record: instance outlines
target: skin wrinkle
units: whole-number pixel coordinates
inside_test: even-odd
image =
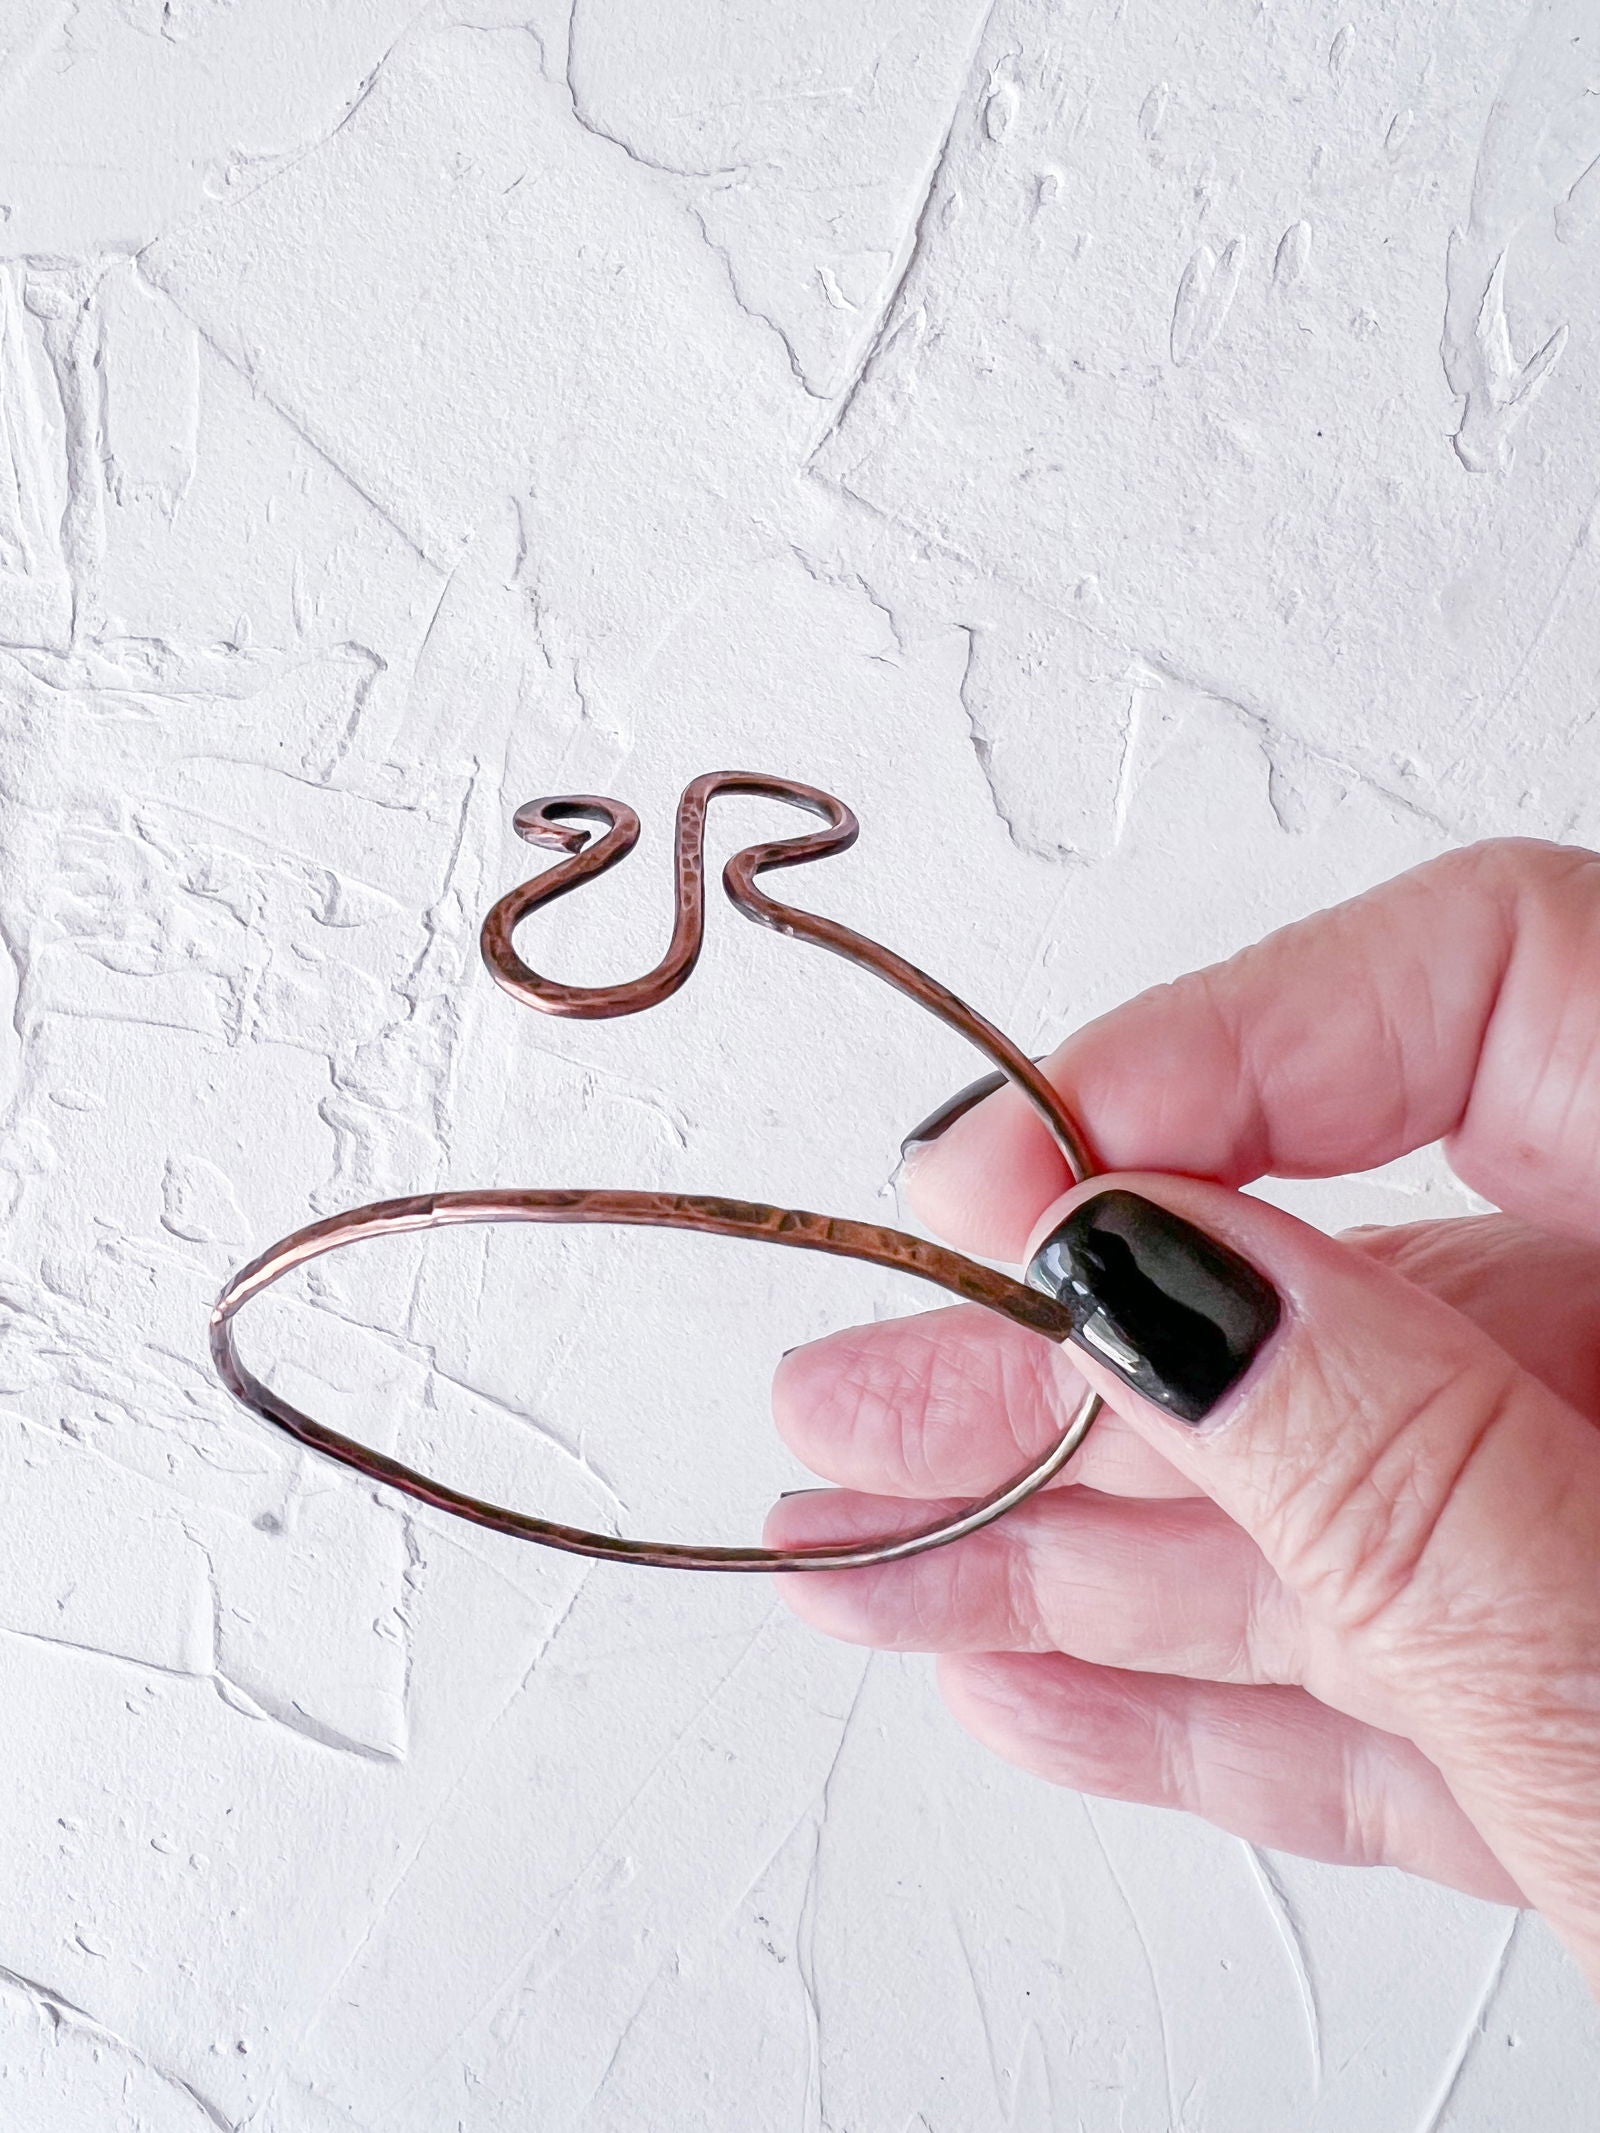
[[[1250,1056],[1248,1046],[1241,1046],[1237,1027],[1227,1004],[1221,997],[1218,978],[1210,968],[1177,980],[1177,989],[1191,989],[1203,1000],[1218,1033],[1222,1052],[1234,1060],[1242,1077],[1253,1092],[1255,1116],[1264,1122],[1268,1115],[1255,1062]],[[1260,1149],[1253,1148],[1248,1161],[1264,1166],[1271,1156],[1263,1122]]]
[[[1019,1537],[1030,1568],[1035,1598],[1032,1620],[1047,1644],[1085,1658],[1137,1671],[1171,1672],[1190,1665],[1215,1680],[1273,1678],[1251,1655],[1248,1629],[1241,1623],[1228,1652],[1212,1644],[1206,1601],[1191,1599],[1196,1583],[1210,1574],[1211,1549],[1230,1538],[1209,1505],[1194,1502],[1144,1508],[1136,1524],[1113,1498],[1096,1505],[1086,1490],[1072,1505],[1073,1516],[1059,1535],[1046,1527],[1043,1518],[1025,1523]],[[1110,1587],[1133,1594],[1126,1616],[1092,1640],[1074,1638],[1073,1625],[1082,1607],[1071,1573],[1079,1554],[1071,1529],[1091,1507],[1113,1535]],[[1152,1612],[1149,1627],[1141,1618],[1141,1608]],[[1179,1567],[1192,1556],[1192,1575]],[[1090,1602],[1103,1599],[1098,1588]]]
[[[1017,1629],[1018,1648],[1038,1650],[1058,1649],[1080,1657],[1092,1656],[1081,1648],[1086,1639],[1073,1633],[1081,1617],[1080,1588],[1072,1573],[1079,1557],[1070,1532],[1060,1532],[1058,1520],[1047,1521],[1043,1513],[1018,1523],[1015,1536],[1001,1535],[1009,1588],[1013,1595],[1011,1618]],[[1081,1491],[1072,1499],[1070,1525],[1078,1524],[1078,1516],[1088,1505],[1088,1492]],[[1116,1654],[1105,1655],[1115,1664]]]
[[[1158,1796],[1170,1804],[1204,1812],[1203,1749],[1205,1745],[1201,1729],[1189,1723],[1178,1723],[1175,1711],[1167,1701],[1161,1699],[1148,1706],[1153,1746],[1158,1772]]]
[[[1298,1606],[1262,1556],[1244,1583],[1246,1610],[1240,1633],[1235,1678],[1246,1681],[1300,1685],[1304,1682],[1303,1663],[1297,1651]]]
[[[1551,1158],[1542,1155],[1529,1171],[1529,1147],[1517,1128],[1525,1117],[1520,1032],[1524,1018],[1532,1028],[1543,1023],[1541,1011],[1526,1016],[1523,1002],[1532,942],[1545,932],[1548,909],[1564,884],[1586,876],[1590,895],[1600,889],[1600,856],[1533,841],[1514,840],[1502,845],[1474,847],[1469,855],[1492,884],[1482,917],[1498,924],[1492,991],[1483,1009],[1468,1088],[1458,1111],[1445,1131],[1447,1157],[1460,1178],[1483,1196],[1511,1209],[1532,1183],[1535,1199]]]
[[[1439,976],[1427,958],[1413,958],[1411,966],[1414,982],[1405,988],[1415,1014],[1419,1010],[1426,1023],[1426,1029],[1421,1048],[1426,1061],[1422,1080],[1425,1087],[1437,1086],[1443,1067],[1450,1057],[1450,1047],[1445,1027],[1439,988]],[[1402,1137],[1409,1140],[1413,1132],[1421,1130],[1422,1122],[1410,1121],[1408,1105],[1408,1118]]]
[[[1377,1030],[1381,1059],[1377,1077],[1380,1086],[1386,1085],[1393,1088],[1397,1114],[1388,1134],[1392,1144],[1404,1147],[1411,1143],[1416,1129],[1412,1120],[1408,1076],[1406,1070],[1408,1044],[1396,1010],[1397,1002],[1387,991],[1376,1000]],[[1422,998],[1432,997],[1425,970],[1418,970]]]
[[[1577,1241],[1552,1237],[1514,1218],[1493,1214],[1406,1225],[1365,1227],[1342,1233],[1342,1241],[1357,1243],[1363,1254],[1459,1310],[1510,1349],[1523,1331],[1514,1312],[1508,1317],[1503,1300],[1508,1282],[1519,1268],[1539,1267],[1549,1286],[1583,1298],[1600,1286],[1600,1250]],[[1600,1428],[1600,1327],[1576,1317],[1558,1345],[1542,1341],[1515,1355],[1520,1365]]]
[[[1429,1443],[1438,1413],[1450,1414],[1462,1392],[1477,1393],[1483,1358],[1473,1355],[1396,1413],[1383,1403],[1375,1418],[1389,1428],[1388,1438],[1374,1457],[1358,1449],[1345,1482],[1329,1492],[1325,1467],[1313,1460],[1276,1495],[1266,1512],[1264,1545],[1288,1585],[1305,1596],[1334,1629],[1376,1640],[1387,1616],[1408,1600],[1427,1563],[1438,1529],[1493,1430],[1516,1418],[1520,1386],[1511,1365],[1438,1485],[1420,1496],[1411,1485],[1420,1478],[1412,1446]],[[1359,1412],[1370,1411],[1383,1395],[1353,1372],[1342,1394]],[[1321,1370],[1321,1350],[1302,1365]],[[1397,1487],[1385,1486],[1389,1471],[1395,1471]],[[1337,1411],[1337,1402],[1324,1396],[1328,1411]],[[1414,1514],[1402,1516],[1409,1497]],[[1359,1428],[1353,1434],[1359,1445],[1365,1441]]]
[[[935,1469],[931,1446],[946,1440],[958,1440],[970,1393],[978,1395],[985,1411],[1006,1424],[1011,1453],[1021,1460],[1036,1456],[1052,1425],[1059,1428],[1063,1405],[1057,1382],[1058,1352],[1042,1341],[985,1343],[938,1337],[957,1314],[940,1311],[924,1315],[940,1323],[924,1329],[913,1319],[906,1328],[906,1346],[834,1336],[830,1352],[844,1357],[843,1365],[824,1382],[827,1407],[849,1410],[851,1445],[871,1444],[908,1488],[922,1496],[949,1493],[949,1478]],[[804,1457],[814,1435],[826,1442],[828,1433],[791,1379],[780,1373],[774,1401],[780,1430]],[[1013,1419],[1042,1409],[1048,1424],[1033,1437],[1016,1427]],[[997,1460],[992,1477],[998,1480],[1003,1468]],[[919,1417],[913,1432],[906,1418]],[[893,1442],[884,1444],[885,1423]]]
[[[1204,1601],[1192,1600],[1185,1586],[1188,1580],[1163,1578],[1163,1558],[1167,1553],[1167,1536],[1161,1528],[1178,1534],[1178,1544],[1184,1555],[1198,1555],[1197,1578],[1203,1578],[1206,1536],[1200,1534],[1200,1550],[1195,1549],[1196,1534],[1184,1530],[1194,1524],[1198,1506],[1183,1505],[1157,1514],[1155,1533],[1124,1532],[1114,1544],[1113,1554],[1127,1557],[1126,1565],[1113,1564],[1113,1572],[1121,1570],[1121,1582],[1149,1593],[1155,1619],[1154,1634],[1157,1650],[1176,1654],[1195,1641],[1197,1612],[1206,1637],[1200,1644],[1201,1670],[1209,1675],[1218,1667]],[[1119,1663],[1135,1667],[1138,1662],[1125,1655]]]
[[[1048,1625],[1048,1608],[1042,1603],[1039,1582],[1040,1559],[1032,1544],[1033,1530],[1031,1521],[1019,1537],[1019,1545],[1002,1548],[1000,1559],[1005,1597],[1004,1619],[1010,1628],[1006,1645],[1028,1650],[1047,1650],[1057,1643],[1061,1649],[1069,1648],[1068,1638]]]
[[[893,1387],[905,1375],[896,1358],[890,1360],[890,1388],[882,1389],[872,1382],[872,1350],[863,1355],[857,1350],[846,1368],[846,1386],[859,1388],[875,1406],[878,1414],[894,1431],[893,1464],[921,1489],[927,1490],[932,1478],[929,1465],[924,1431],[910,1429],[909,1420],[913,1410],[909,1402],[896,1400]]]
[[[1006,1420],[1012,1453],[1020,1461],[1033,1456],[1036,1447],[1011,1418],[1027,1413],[1033,1403],[1026,1398],[1029,1389],[1036,1394],[1038,1410],[1047,1418],[1051,1433],[1058,1435],[1082,1400],[1083,1382],[1067,1361],[1061,1349],[1050,1342],[1026,1338],[1017,1344],[1002,1341],[1002,1386],[1001,1413]],[[1064,1389],[1061,1380],[1063,1370],[1070,1372],[1071,1384]],[[1013,1393],[1014,1376],[1021,1380],[1021,1397]]]
[[[914,1581],[914,1591],[925,1602],[918,1615],[918,1630],[926,1637],[930,1623],[937,1624],[939,1634],[924,1647],[937,1649],[945,1640],[945,1622],[951,1613],[958,1621],[968,1614],[972,1605],[964,1588],[976,1582],[980,1595],[992,1576],[988,1551],[970,1551],[957,1566],[950,1603],[929,1606],[928,1602],[941,1582],[935,1578],[920,1578]],[[1022,1633],[1027,1620],[1026,1613],[1017,1609],[1016,1587],[1006,1579],[1006,1607],[1014,1636]],[[1016,1559],[1008,1552],[1001,1556],[1002,1569],[1013,1566]]]
[[[1550,1041],[1541,1060],[1539,1075],[1525,1094],[1526,1116],[1535,1121],[1543,1116],[1543,1095],[1548,1083],[1555,1082],[1558,1105],[1553,1120],[1542,1126],[1538,1136],[1542,1146],[1564,1151],[1569,1175],[1592,1176],[1600,1107],[1595,1104],[1593,1088],[1583,1068],[1595,1056],[1597,1028],[1600,1024],[1600,1003],[1575,972],[1567,972],[1561,1007],[1554,1020]],[[1589,912],[1582,969],[1600,969],[1600,910]],[[1580,1112],[1588,1121],[1588,1135],[1577,1143],[1573,1129]],[[1582,1024],[1575,1036],[1572,1024]]]
[[[930,1367],[926,1408],[934,1418],[934,1425],[941,1434],[949,1429],[948,1407],[960,1415],[960,1395],[968,1390],[992,1397],[992,1387],[979,1368],[978,1352],[965,1342],[941,1343],[930,1329],[925,1353]],[[1001,1381],[993,1412],[1008,1419],[1012,1400],[1007,1398],[1007,1350],[1001,1347]],[[902,1463],[908,1478],[916,1478],[922,1486],[933,1481],[924,1445],[922,1474],[913,1477],[913,1464],[902,1447]],[[900,1406],[900,1418],[905,1418],[905,1406]]]
[[[1353,1864],[1378,1865],[1403,1854],[1404,1845],[1397,1841],[1400,1834],[1390,1823],[1395,1800],[1392,1786],[1374,1772],[1374,1736],[1352,1729],[1340,1741],[1344,1778],[1335,1795],[1345,1803],[1345,1824],[1339,1838]]]

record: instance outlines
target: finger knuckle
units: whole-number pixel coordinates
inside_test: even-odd
[[[1229,1669],[1221,1678],[1252,1684],[1295,1685],[1304,1677],[1298,1623],[1299,1605],[1263,1558],[1244,1580],[1239,1638]]]
[[[1338,1752],[1342,1780],[1328,1789],[1327,1796],[1340,1821],[1335,1855],[1350,1865],[1385,1865],[1395,1856],[1393,1788],[1376,1768],[1365,1734],[1355,1728],[1343,1734]]]
[[[1536,896],[1568,888],[1573,878],[1594,868],[1598,855],[1586,848],[1538,838],[1506,836],[1481,840],[1447,855],[1438,864],[1445,873],[1463,874],[1497,894],[1519,897],[1532,892]]]
[[[1266,1549],[1284,1579],[1319,1619],[1346,1634],[1375,1637],[1402,1623],[1410,1633],[1431,1608],[1437,1614],[1454,1579],[1445,1560],[1453,1514],[1490,1444],[1511,1419],[1520,1403],[1520,1377],[1509,1361],[1499,1371],[1474,1362],[1442,1373],[1393,1406],[1381,1386],[1318,1387],[1337,1413],[1339,1393],[1351,1414],[1347,1452],[1308,1461],[1280,1490],[1269,1514]]]

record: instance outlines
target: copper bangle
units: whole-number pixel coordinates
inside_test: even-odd
[[[590,1223],[686,1229],[832,1254],[917,1276],[1055,1341],[1066,1339],[1072,1322],[1065,1306],[998,1271],[892,1228],[708,1195],[507,1187],[441,1192],[371,1203],[298,1229],[239,1270],[222,1290],[211,1316],[211,1351],[219,1377],[244,1405],[300,1442],[365,1476],[492,1530],[568,1552],[644,1565],[719,1571],[839,1569],[893,1561],[954,1541],[997,1518],[1050,1481],[1079,1447],[1100,1410],[1097,1396],[1087,1392],[1046,1454],[990,1495],[919,1529],[869,1541],[781,1549],[631,1540],[550,1521],[472,1497],[314,1420],[257,1379],[237,1356],[233,1321],[241,1306],[297,1266],[363,1238],[480,1222]],[[500,897],[483,922],[480,945],[489,970],[505,991],[543,1012],[593,1020],[643,1011],[678,990],[696,965],[704,936],[704,815],[715,793],[735,793],[784,800],[824,819],[821,832],[750,846],[729,860],[722,876],[727,895],[755,923],[828,949],[881,977],[964,1035],[1024,1090],[1048,1125],[1076,1182],[1094,1173],[1087,1142],[1059,1096],[1032,1061],[956,995],[901,957],[835,921],[779,903],[755,886],[760,873],[846,850],[858,837],[857,819],[840,801],[814,787],[758,774],[710,772],[686,787],[676,818],[676,923],[663,961],[642,978],[607,987],[574,987],[540,977],[517,955],[512,934],[529,913],[618,864],[638,841],[639,817],[620,802],[592,795],[532,802],[517,811],[513,825],[525,841],[564,853],[562,863]],[[603,834],[592,844],[582,821],[603,824]]]

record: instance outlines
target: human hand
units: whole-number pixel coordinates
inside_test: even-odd
[[[911,1153],[906,1184],[923,1220],[959,1246],[1066,1285],[1081,1333],[1060,1349],[971,1306],[843,1332],[790,1354],[774,1385],[778,1425],[793,1450],[841,1488],[787,1498],[769,1515],[768,1537],[789,1545],[920,1525],[948,1500],[986,1491],[1053,1440],[1089,1381],[1110,1406],[1060,1483],[968,1540],[895,1565],[779,1579],[797,1613],[835,1636],[890,1649],[938,1651],[942,1692],[960,1722],[1007,1759],[1085,1792],[1185,1808],[1253,1841],[1327,1860],[1396,1865],[1489,1898],[1538,1906],[1600,1989],[1600,855],[1531,841],[1497,841],[1448,855],[1099,1018],[1044,1062],[1110,1173],[1071,1190],[1062,1157],[1015,1088],[1000,1088]],[[1328,1236],[1236,1188],[1262,1176],[1336,1176],[1442,1139],[1456,1174],[1505,1213]],[[1183,1318],[1176,1287],[1214,1323]]]

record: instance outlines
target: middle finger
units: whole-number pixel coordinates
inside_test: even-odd
[[[1096,1664],[1224,1682],[1298,1684],[1304,1678],[1300,1611],[1252,1540],[1207,1498],[1139,1503],[1081,1487],[1043,1492],[995,1524],[952,1545],[898,1562],[852,1570],[811,1572],[783,1579],[784,1597],[801,1617],[833,1637],[886,1649],[941,1652],[1058,1651]],[[952,1506],[899,1502],[841,1491],[817,1491],[784,1498],[768,1516],[768,1543],[793,1546],[911,1529]]]

